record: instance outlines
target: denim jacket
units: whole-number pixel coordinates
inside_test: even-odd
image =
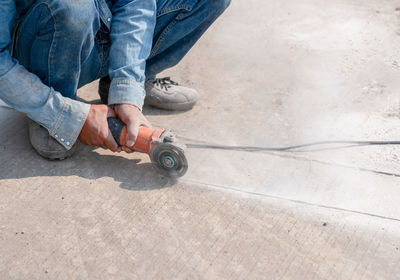
[[[0,0],[0,99],[18,111],[22,112],[46,128],[53,137],[67,149],[71,148],[80,133],[89,111],[90,105],[64,97],[58,92],[42,83],[38,77],[20,65],[16,59],[11,56],[12,32],[17,19],[21,17],[36,0]],[[156,18],[156,0],[106,0],[95,0],[98,8],[101,20],[111,31],[110,35],[111,41],[109,64],[109,73],[112,79],[109,96],[109,104],[125,103],[135,105],[142,109],[145,93],[144,89],[145,73],[145,62],[151,50],[153,34]]]

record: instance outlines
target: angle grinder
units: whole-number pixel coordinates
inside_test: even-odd
[[[184,151],[186,147],[184,144],[178,142],[175,136],[170,129],[159,128],[157,129],[153,129],[145,127],[140,127],[136,141],[133,147],[135,151],[148,154],[150,157],[153,167],[162,175],[170,178],[175,178],[182,177],[186,172],[188,168],[188,163]],[[118,118],[108,118],[108,123],[111,133],[119,146],[126,144],[126,139],[127,129],[125,124]]]

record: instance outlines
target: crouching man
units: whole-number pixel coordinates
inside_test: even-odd
[[[63,159],[72,155],[76,148],[77,138],[86,145],[99,146],[117,152],[122,151],[131,152],[140,126],[151,126],[141,111],[144,103],[167,110],[181,110],[190,109],[198,100],[198,93],[193,89],[182,86],[167,78],[157,78],[157,74],[179,62],[207,29],[223,12],[231,0],[45,0],[0,0],[0,98],[10,106],[28,116],[30,142],[37,152],[48,159]],[[99,78],[99,92],[103,105],[90,105],[76,100],[77,89]],[[126,124],[128,129],[126,146],[118,147],[108,128],[107,117],[117,116]]]

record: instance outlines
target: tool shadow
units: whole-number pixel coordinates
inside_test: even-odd
[[[148,159],[148,156],[143,154],[132,154],[130,157],[123,153],[116,154],[97,148],[85,146],[81,144],[73,156],[62,161],[49,161],[39,156],[34,150],[29,142],[27,123],[25,116],[11,109],[0,108],[0,186],[3,179],[16,179],[38,177],[64,177],[77,176],[91,180],[95,180],[106,177],[109,177],[120,183],[120,187],[127,190],[138,191],[151,190],[164,188],[172,186],[176,184],[176,180],[166,178],[158,174],[154,169]]]
[[[97,148],[81,145],[72,157],[61,161],[49,161],[39,156],[30,145],[29,141],[26,117],[12,110],[1,109],[0,136],[0,186],[3,179],[15,179],[37,177],[64,177],[77,176],[91,180],[95,180],[106,177],[113,178],[116,182],[120,183],[120,187],[127,190],[138,191],[151,190],[164,188],[172,186],[176,184],[176,180],[166,178],[158,174],[153,168],[146,155],[140,154],[132,154],[128,159],[125,153],[116,154]]]
[[[0,148],[1,167],[0,174],[0,186],[2,179],[17,179],[35,177],[63,177],[78,176],[90,180],[95,180],[106,177],[109,177],[120,183],[120,187],[127,190],[136,191],[141,191],[159,189],[173,186],[177,180],[172,180],[159,175],[153,168],[151,163],[147,162],[142,163],[141,159],[128,159],[118,155],[105,155],[97,152],[102,149],[96,149],[92,147],[82,146],[78,149],[73,157],[60,161],[49,161],[39,156],[32,148],[28,147],[20,148],[17,150],[11,145],[7,145]],[[25,151],[23,155],[20,151]]]

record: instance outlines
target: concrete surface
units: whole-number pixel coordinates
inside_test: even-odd
[[[188,174],[178,182],[169,181],[154,173],[146,155],[116,155],[101,149],[82,147],[74,157],[62,162],[49,162],[37,156],[29,145],[24,115],[2,107],[0,129],[0,279],[398,279],[400,271],[400,146],[358,147],[335,149],[298,153],[258,153],[192,149],[187,151],[190,167]],[[169,113],[146,107],[145,112],[154,125],[174,128],[183,139],[231,145],[281,146],[325,140],[400,140],[399,118],[400,114],[400,2],[385,0],[359,0],[305,1],[235,0],[227,12],[201,40],[179,66],[164,73],[185,84],[197,88],[203,96],[199,103],[191,112]],[[91,102],[97,102],[96,83],[92,83],[80,91],[81,98]]]

